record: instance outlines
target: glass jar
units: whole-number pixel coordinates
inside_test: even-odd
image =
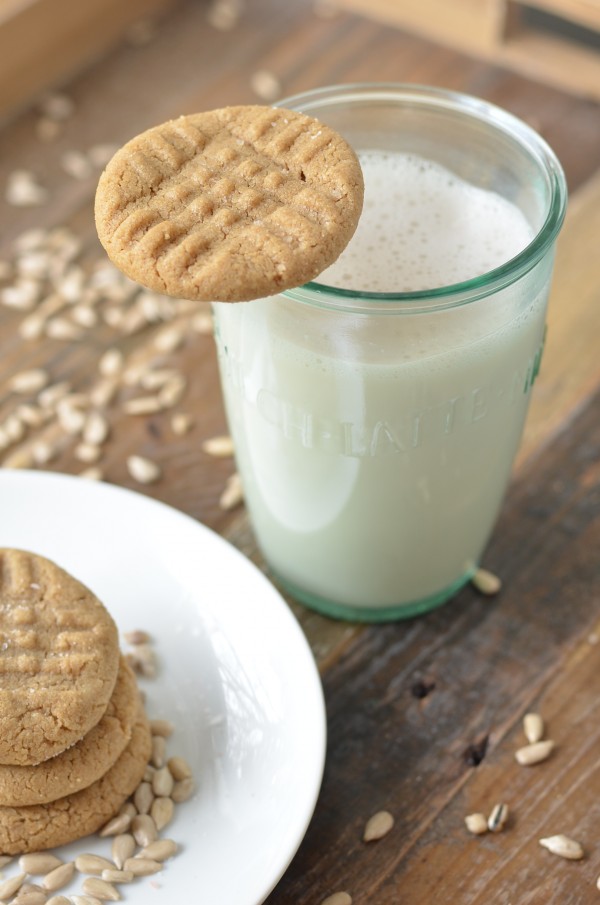
[[[361,157],[377,152],[379,161],[406,155],[504,200],[520,213],[530,232],[524,248],[492,269],[434,289],[398,290],[385,267],[374,282],[341,288],[317,281],[272,297],[246,303],[214,304],[215,330],[224,399],[249,513],[259,546],[276,578],[295,598],[329,616],[368,621],[396,619],[421,613],[448,600],[473,574],[489,539],[506,489],[541,357],[555,241],[564,217],[566,198],[565,178],[553,152],[535,132],[513,116],[479,99],[434,88],[374,84],[326,88],[287,99],[281,105],[317,117],[343,135]],[[372,230],[358,239],[357,256],[376,257],[382,229],[400,270],[402,249],[394,250],[397,229],[371,210]],[[498,214],[497,235],[508,229],[508,221]],[[405,211],[417,223],[419,207]],[[459,210],[459,225],[469,215]]]

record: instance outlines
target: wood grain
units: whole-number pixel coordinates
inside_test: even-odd
[[[80,182],[66,175],[59,162],[64,151],[107,141],[119,144],[146,127],[183,112],[257,100],[250,77],[261,68],[273,72],[286,95],[326,84],[382,80],[431,83],[481,96],[526,119],[553,145],[565,168],[571,194],[570,208],[558,249],[545,357],[536,383],[516,476],[485,560],[505,581],[501,597],[486,601],[468,587],[452,603],[422,619],[371,628],[331,621],[290,602],[312,646],[325,683],[330,737],[325,782],[314,820],[297,857],[268,903],[313,905],[338,888],[348,888],[357,904],[409,903],[591,905],[598,900],[593,877],[600,873],[596,833],[599,783],[591,746],[598,746],[598,646],[587,640],[600,630],[598,491],[599,468],[597,335],[600,304],[600,265],[596,251],[600,194],[600,106],[503,69],[346,12],[323,19],[307,0],[253,0],[231,32],[217,31],[208,24],[204,4],[189,1],[174,8],[151,45],[135,48],[123,44],[67,86],[77,110],[54,143],[42,146],[35,138],[36,111],[26,111],[0,131],[0,186],[14,168],[29,167],[49,190],[50,203],[37,209],[14,209],[0,197],[0,256],[10,256],[12,240],[28,227],[66,224],[84,241],[86,267],[102,254],[93,230],[92,201],[97,173]],[[153,344],[161,324],[148,325],[128,336],[104,322],[85,332],[80,341],[24,340],[17,333],[22,314],[0,307],[0,423],[16,406],[7,382],[17,370],[43,365],[55,381],[68,379],[75,391],[87,391],[98,381],[97,364],[106,348],[116,345],[132,363],[145,360],[181,370],[189,384],[180,408],[193,415],[193,429],[183,438],[172,433],[169,412],[146,417],[126,416],[122,403],[137,391],[129,387],[106,410],[112,433],[101,462],[108,480],[170,503],[229,538],[261,568],[266,569],[243,507],[225,512],[218,501],[234,462],[207,456],[201,441],[226,430],[212,337],[193,332],[189,313],[177,317],[186,330],[181,348],[159,356]],[[553,758],[538,768],[517,768],[512,753],[521,739],[520,718],[528,707],[540,707],[559,746]],[[509,797],[514,819],[505,834],[473,840],[461,823],[466,811],[491,806],[501,796]],[[578,832],[589,853],[582,865],[557,861],[536,845],[539,832]],[[397,823],[389,837],[366,848],[360,839],[365,820],[380,807],[392,809]],[[140,486],[129,475],[124,461],[135,451],[158,461],[164,476],[156,485]],[[76,440],[65,436],[48,469],[76,474],[83,467],[74,454]],[[25,445],[44,435],[45,428],[30,430]],[[487,750],[479,768],[466,763],[482,753],[487,738]]]

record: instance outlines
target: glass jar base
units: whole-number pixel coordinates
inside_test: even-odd
[[[475,567],[464,574],[451,585],[432,595],[415,601],[384,607],[347,605],[326,599],[302,589],[290,582],[279,573],[271,569],[273,576],[285,591],[296,600],[307,607],[331,618],[348,621],[369,623],[398,621],[421,615],[446,603],[473,577]]]

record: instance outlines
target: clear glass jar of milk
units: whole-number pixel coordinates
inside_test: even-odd
[[[257,540],[274,575],[297,599],[328,615],[359,620],[397,619],[423,612],[448,600],[473,574],[492,531],[510,475],[542,353],[555,240],[563,219],[566,201],[565,177],[553,153],[536,133],[509,114],[475,98],[430,88],[393,85],[361,85],[317,90],[281,103],[321,119],[347,138],[359,155],[365,178],[365,206],[357,232],[340,259],[314,282],[278,296],[246,303],[213,305],[224,398],[246,499]]]

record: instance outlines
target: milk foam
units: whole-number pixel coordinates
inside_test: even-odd
[[[366,151],[359,154],[365,182],[365,204],[356,233],[338,260],[320,275],[318,282],[341,288],[374,292],[405,292],[434,289],[477,277],[508,261],[525,248],[533,238],[533,230],[519,209],[496,193],[480,189],[466,182],[435,162],[410,154],[376,151]]]

